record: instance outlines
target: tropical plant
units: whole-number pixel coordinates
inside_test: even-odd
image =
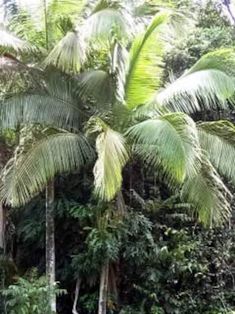
[[[37,314],[48,313],[52,313],[50,307],[48,298],[51,292],[46,280],[44,277],[37,278],[34,270],[28,278],[18,278],[16,283],[11,285],[3,291],[3,295],[6,297],[6,303],[7,313],[15,314],[17,313],[28,314],[33,313]],[[55,286],[54,289],[56,295],[60,295],[65,292],[65,291]]]
[[[0,112],[1,128],[15,128],[22,124],[37,123],[58,129],[34,144],[21,154],[18,154],[4,175],[1,191],[4,200],[14,206],[23,205],[43,189],[56,174],[75,170],[93,155],[92,145],[96,147],[97,159],[94,166],[94,190],[99,199],[108,202],[113,200],[122,187],[122,171],[131,155],[142,159],[148,167],[158,171],[160,176],[171,190],[180,192],[182,199],[191,203],[196,215],[202,223],[209,226],[223,224],[230,217],[229,193],[215,169],[233,179],[233,173],[227,169],[225,161],[215,160],[210,152],[214,149],[226,147],[231,161],[233,154],[232,139],[228,144],[228,139],[233,133],[230,127],[229,134],[222,136],[217,133],[218,129],[210,124],[196,124],[189,115],[204,109],[227,109],[233,104],[234,88],[234,49],[222,49],[205,55],[190,69],[178,79],[162,88],[162,60],[164,44],[162,37],[166,32],[166,24],[172,19],[169,10],[158,13],[144,30],[130,38],[128,33],[130,15],[118,2],[100,1],[90,12],[80,33],[68,23],[69,31],[50,52],[45,62],[47,68],[52,65],[67,73],[51,80],[43,73],[43,83],[34,88],[12,96],[6,95],[1,103]],[[88,54],[89,42],[92,48],[94,38],[98,38],[97,45],[104,44],[108,53],[109,63],[98,69],[84,69],[83,56]],[[216,141],[206,143],[205,136],[216,136]],[[85,123],[90,142],[82,133]],[[79,38],[83,38],[86,44],[84,51]],[[50,40],[46,36],[47,48]]]

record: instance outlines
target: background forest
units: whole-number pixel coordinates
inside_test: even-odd
[[[50,314],[54,312],[62,314],[115,314],[223,314],[235,314],[235,243],[233,199],[235,176],[235,126],[234,94],[235,86],[235,31],[230,1],[192,1],[188,0],[164,1],[151,0],[141,1],[95,1],[63,0],[42,1],[38,9],[28,11],[17,2],[4,0],[5,23],[0,28],[0,124],[1,128],[0,151],[1,175],[0,193],[1,199],[0,222],[0,314]]]

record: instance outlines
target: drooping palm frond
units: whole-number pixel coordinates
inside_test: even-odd
[[[132,19],[130,15],[127,11],[123,9],[117,1],[100,0],[97,4],[93,9],[91,13],[88,17],[84,22],[83,29],[82,31],[86,39],[90,40],[94,39],[105,40],[110,39],[115,32],[115,34],[120,41],[126,38],[130,38],[132,35]]]
[[[0,27],[0,53],[9,52],[22,52],[29,51],[31,48],[29,44],[25,41],[19,38],[12,33],[7,30],[1,26]]]
[[[193,177],[197,172],[200,165],[200,156],[201,154],[198,135],[195,123],[190,117],[182,113],[171,113],[153,118],[137,124],[132,127],[128,130],[127,135],[133,144],[134,151],[145,161],[152,166],[164,172],[170,184],[181,183],[185,180],[186,177]]]
[[[197,217],[201,223],[208,227],[217,226],[221,225],[227,222],[230,217],[231,213],[230,203],[231,199],[231,194],[227,188],[224,184],[216,171],[210,162],[204,157],[203,159],[201,168],[195,176],[188,179],[185,182],[182,189],[181,196],[183,200],[191,204]]]
[[[49,54],[44,63],[46,66],[53,65],[58,68],[65,72],[71,73],[78,73],[85,58],[85,48],[82,36],[80,36],[78,31],[69,31],[55,46]]]
[[[228,104],[228,100],[231,101],[234,95],[235,79],[235,73],[233,69],[235,68],[235,51],[232,49],[222,49],[209,53],[202,57],[192,68],[179,78],[157,94],[155,98],[155,102],[157,105],[164,106],[175,111],[182,111],[186,113],[190,113],[215,107],[219,107],[225,109],[229,108]]]
[[[32,123],[36,123],[53,126],[53,127],[69,129],[79,129],[80,123],[84,118],[85,112],[79,109],[78,101],[73,94],[73,87],[69,80],[67,83],[62,77],[54,76],[46,80],[46,86],[44,89],[40,88],[32,91],[22,93],[18,93],[4,99],[0,103],[0,128],[16,128],[19,124]]]
[[[1,188],[1,198],[13,206],[19,206],[24,204],[37,194],[44,189],[48,181],[58,174],[79,169],[83,165],[94,157],[94,151],[83,136],[70,133],[59,133],[47,137],[37,142],[32,147],[26,154],[21,155],[16,159],[3,176],[3,182]]]
[[[129,68],[127,73],[125,91],[125,98],[128,108],[134,108],[147,102],[153,97],[154,93],[159,85],[161,78],[162,56],[163,50],[161,41],[159,37],[159,30],[166,22],[168,17],[168,13],[159,13],[154,18],[144,34],[136,38],[133,43],[130,52],[130,57]]]
[[[79,77],[78,75],[77,93],[82,100],[86,101],[90,99],[96,100],[94,105],[98,104],[103,106],[107,105],[112,103],[114,99],[114,80],[110,74],[102,70],[93,70],[82,73]]]
[[[125,140],[121,134],[113,130],[100,119],[98,118],[94,118],[90,121],[89,132],[92,133],[99,133],[96,140],[96,149],[98,156],[96,163],[93,170],[95,182],[94,181],[95,189],[95,194],[101,199],[105,201],[109,201],[113,199],[118,191],[120,190],[122,182],[122,170],[126,163],[128,159],[128,154],[127,150],[125,146]]]
[[[234,124],[228,121],[221,120],[223,121],[218,121],[201,123],[198,125],[201,143],[202,147],[207,153],[208,157],[216,169],[223,175],[224,175],[234,183],[235,183],[235,170],[234,166],[235,154],[235,128]]]

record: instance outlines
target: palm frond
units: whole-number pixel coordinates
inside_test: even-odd
[[[39,141],[25,154],[21,155],[16,159],[3,176],[3,183],[1,187],[1,198],[13,206],[19,206],[24,204],[37,194],[44,189],[48,181],[58,174],[79,169],[83,165],[94,157],[94,152],[87,141],[83,136],[70,133],[59,133],[47,137]]]
[[[90,132],[98,132],[99,134],[96,140],[96,149],[98,156],[96,163],[93,170],[95,181],[94,183],[95,187],[95,194],[101,199],[105,201],[109,201],[113,199],[121,187],[122,181],[122,170],[126,163],[128,159],[128,154],[123,136],[119,133],[113,130],[100,119],[98,118],[93,118],[90,122]]]
[[[116,42],[113,49],[111,59],[111,75],[115,75],[116,81],[116,98],[120,103],[124,103],[125,99],[125,92],[126,76],[127,70],[129,66],[128,61],[129,63],[129,57],[127,49],[121,44],[118,42]]]
[[[7,30],[1,26],[0,29],[0,53],[9,52],[13,51],[16,52],[22,52],[29,51],[31,48],[29,44],[25,41],[19,38],[15,35]]]
[[[82,36],[79,35],[78,31],[69,31],[55,46],[49,54],[44,62],[45,66],[52,65],[60,69],[65,72],[71,73],[78,73],[85,58],[85,48]]]
[[[73,87],[70,82],[66,82],[60,77],[53,77],[47,80],[45,89],[38,89],[30,92],[18,93],[2,100],[0,103],[0,124],[1,128],[16,128],[19,124],[32,123],[36,123],[53,126],[53,127],[69,129],[79,129],[80,123],[83,119],[85,114],[84,111],[79,109],[78,103],[73,94]]]
[[[201,123],[198,125],[201,143],[202,147],[207,153],[208,157],[214,166],[221,174],[225,176],[229,179],[235,184],[235,171],[234,167],[235,153],[235,128],[234,124],[228,121],[221,120],[223,121],[218,121]]]
[[[110,104],[113,102],[114,98],[114,81],[111,75],[108,73],[102,70],[90,70],[92,71],[85,72],[78,76],[77,93],[82,100],[86,101],[89,99],[91,99],[95,100],[96,104],[101,105],[105,105]]]
[[[210,53],[209,53],[202,57],[193,67],[177,80],[170,84],[156,95],[155,102],[157,105],[164,106],[175,111],[182,111],[186,113],[191,113],[216,107],[227,109],[229,108],[228,101],[232,101],[234,95],[235,79],[234,67],[235,65],[235,52],[231,49],[221,49]]]
[[[84,23],[82,31],[86,39],[91,40],[93,39],[106,40],[111,38],[114,33],[120,41],[126,38],[130,38],[132,34],[132,24],[133,22],[131,17],[128,12],[122,9],[118,3],[114,1],[100,0],[96,6],[93,9],[90,15]]]
[[[160,83],[162,70],[162,56],[163,50],[161,41],[159,37],[159,30],[166,22],[168,17],[168,13],[159,13],[154,18],[144,34],[137,37],[133,43],[130,52],[130,57],[129,68],[127,74],[125,90],[126,96],[125,98],[128,108],[134,108],[140,105],[144,104],[150,100]]]
[[[148,164],[162,171],[166,175],[167,179],[171,185],[177,183],[182,183],[186,177],[193,177],[197,172],[200,165],[200,155],[201,155],[198,135],[195,123],[190,117],[182,113],[170,113],[144,121],[135,125],[128,130],[127,135],[133,144],[134,151]]]
[[[200,171],[193,177],[186,180],[183,186],[181,194],[182,199],[187,202],[191,204],[197,217],[201,223],[208,227],[217,226],[221,225],[227,222],[230,217],[231,213],[230,203],[231,199],[231,194],[227,188],[224,184],[216,171],[210,162],[204,157]]]

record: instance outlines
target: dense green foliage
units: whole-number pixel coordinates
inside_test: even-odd
[[[45,274],[45,244],[46,222],[44,189],[49,180],[54,180],[55,186],[54,212],[55,216],[56,269],[57,295],[57,313],[94,314],[98,311],[103,269],[107,264],[107,314],[233,314],[235,310],[235,235],[231,209],[232,194],[222,181],[220,174],[233,193],[234,187],[235,128],[233,123],[225,120],[207,122],[221,117],[233,121],[231,110],[234,106],[235,68],[234,29],[210,0],[204,6],[190,1],[113,1],[105,0],[88,2],[71,0],[69,4],[64,1],[53,1],[43,12],[44,19],[35,21],[30,14],[15,6],[9,12],[9,29],[18,35],[21,39],[0,28],[1,71],[0,76],[1,92],[0,116],[1,136],[1,173],[0,194],[6,216],[3,252],[0,259],[1,286],[0,291],[0,314],[51,314],[48,297],[51,293]],[[177,29],[184,22],[186,27]],[[78,291],[76,307],[74,300]]]

